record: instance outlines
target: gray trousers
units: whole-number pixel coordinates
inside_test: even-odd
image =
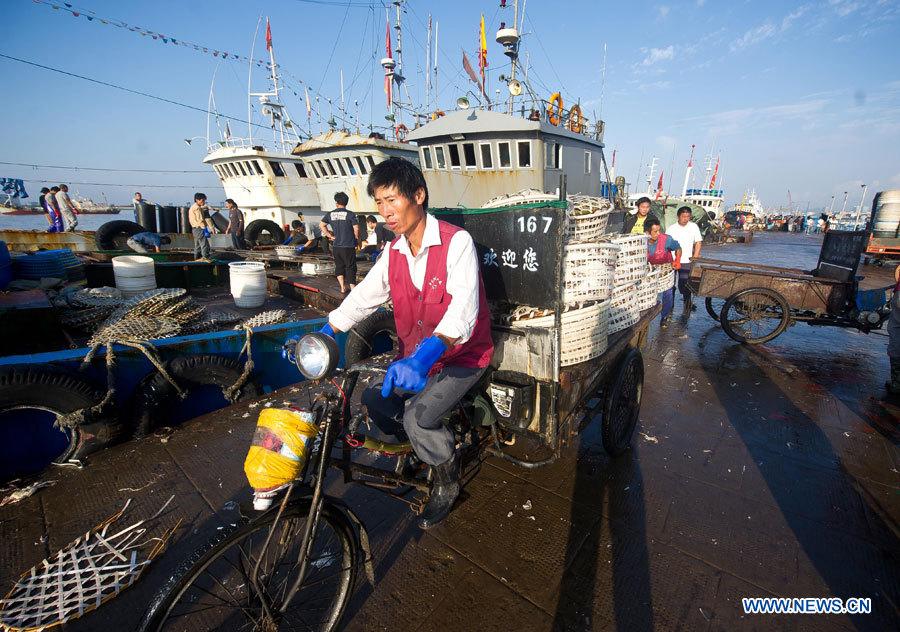
[[[891,303],[891,311],[887,325],[889,338],[888,345],[888,356],[896,360],[900,360],[900,291],[895,291]]]
[[[194,255],[195,259],[204,258],[208,258],[210,253],[210,244],[208,239],[203,234],[203,228],[192,228],[192,233],[194,240]]]
[[[381,383],[366,389],[363,393],[361,402],[367,407],[369,416],[380,429],[387,434],[409,439],[418,458],[430,465],[439,465],[449,460],[454,455],[455,445],[453,433],[442,424],[443,418],[479,380],[485,369],[457,367],[446,367],[439,373],[429,378],[423,392],[411,395],[398,395],[395,390],[388,399],[381,396]]]
[[[62,204],[60,211],[65,223],[65,231],[74,231],[78,223],[77,216],[69,208]]]

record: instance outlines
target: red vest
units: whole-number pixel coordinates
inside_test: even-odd
[[[663,233],[660,233],[657,240],[655,252],[652,255],[648,254],[648,261],[654,265],[660,265],[674,262],[673,261],[673,255],[666,248],[667,235]],[[648,253],[649,251],[649,241],[648,243]]]
[[[399,342],[399,358],[411,355],[422,340],[431,336],[446,312],[453,297],[446,291],[447,271],[447,254],[451,238],[461,229],[451,224],[438,220],[441,244],[430,246],[427,254],[426,271],[422,290],[417,290],[412,281],[406,256],[393,247],[400,237],[393,240],[389,249],[389,284]],[[465,343],[456,345],[448,350],[428,373],[433,376],[445,366],[458,366],[472,368],[484,368],[489,365],[493,352],[490,315],[482,278],[479,273],[479,305],[477,318],[471,337]]]

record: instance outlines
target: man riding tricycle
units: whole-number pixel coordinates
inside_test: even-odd
[[[556,460],[565,439],[580,430],[586,401],[601,400],[604,447],[613,455],[626,451],[638,416],[644,368],[639,349],[658,308],[647,310],[636,324],[608,337],[582,361],[565,366],[561,359],[563,310],[563,256],[567,217],[565,200],[488,211],[456,209],[427,213],[427,188],[421,172],[411,163],[393,157],[377,165],[370,175],[369,190],[390,230],[399,235],[318,332],[285,343],[284,354],[318,390],[308,408],[261,413],[252,447],[294,460],[296,467],[284,485],[254,491],[258,500],[281,499],[262,511],[251,512],[187,561],[158,594],[145,617],[142,629],[295,629],[332,630],[338,625],[361,567],[374,584],[366,529],[350,508],[324,492],[329,466],[342,470],[346,481],[380,488],[403,500],[414,490],[423,494],[418,526],[431,529],[449,514],[460,491],[460,463],[476,463],[491,455],[531,468]],[[527,328],[493,323],[488,301],[529,304],[554,314],[547,325]],[[539,461],[507,453],[517,438],[536,443],[548,453]],[[506,251],[515,247],[523,254],[514,268]],[[373,453],[388,457],[389,467],[383,462],[353,456]],[[343,359],[337,340],[349,331]],[[377,310],[390,299],[394,314]],[[357,398],[360,379],[372,381]],[[508,265],[498,265],[495,247]],[[279,428],[299,429],[286,436]],[[374,425],[382,436],[370,436]],[[464,229],[476,225],[478,234]]]

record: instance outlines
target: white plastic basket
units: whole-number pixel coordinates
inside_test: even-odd
[[[637,291],[637,306],[639,311],[643,311],[649,309],[655,305],[658,299],[657,280],[652,276],[648,275],[638,282]]]
[[[606,230],[612,205],[604,198],[580,195],[571,195],[567,197],[569,203],[568,210],[568,220],[566,235],[566,241],[571,244],[595,242],[599,241]]]
[[[580,363],[597,357],[606,351],[609,308],[609,301],[603,301],[579,308],[566,311],[561,316],[562,334],[561,365],[568,366]],[[512,326],[519,328],[553,328],[556,316],[551,314],[535,318],[512,320]]]
[[[560,196],[551,194],[535,189],[524,189],[515,193],[502,195],[492,198],[482,205],[482,208],[498,208],[508,206],[516,206],[533,203],[558,200]]]
[[[278,245],[274,247],[278,260],[293,260],[297,258],[298,254],[296,251],[297,246],[289,245]]]
[[[647,241],[645,235],[630,235],[613,239],[612,243],[619,247],[614,278],[614,286],[621,286],[641,280],[649,271],[649,264],[647,258]]]
[[[609,309],[608,328],[608,334],[610,335],[627,328],[637,323],[640,317],[640,310],[638,306],[638,300],[637,283],[632,283],[617,287],[613,291]]]
[[[655,280],[658,293],[672,288],[675,284],[675,274],[672,264],[652,265],[651,276]]]
[[[590,301],[608,300],[613,286],[615,267],[618,249],[615,245],[607,243],[597,243],[593,244],[573,244],[565,247],[564,264],[564,289],[563,300],[568,305]]]

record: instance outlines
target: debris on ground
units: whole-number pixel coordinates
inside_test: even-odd
[[[24,499],[29,497],[36,493],[40,489],[54,485],[56,482],[54,479],[49,481],[39,481],[23,487],[15,488],[13,485],[3,488],[2,492],[12,491],[3,497],[0,501],[0,507],[17,503]]]

